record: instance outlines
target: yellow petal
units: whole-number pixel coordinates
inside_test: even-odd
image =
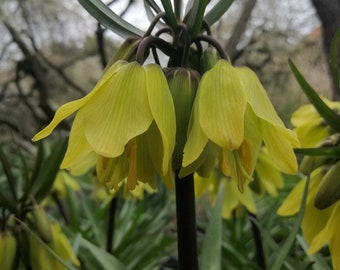
[[[75,164],[68,168],[70,174],[76,176],[80,176],[85,174],[95,167],[98,157],[98,156],[95,152],[91,151],[90,153],[86,155],[82,158],[77,160],[77,161]]]
[[[299,141],[298,141],[295,133],[289,130],[284,127],[274,126],[267,123],[263,121],[263,138],[268,151],[272,158],[273,162],[277,168],[281,171],[287,173],[294,174],[298,171],[298,166],[295,154],[292,148],[299,146]]]
[[[305,105],[304,105],[299,108],[292,114],[291,119],[291,123],[296,127],[304,125],[311,123],[319,122],[322,118],[321,116],[316,110],[313,105],[309,104]]]
[[[256,213],[256,207],[252,193],[248,185],[244,187],[244,192],[240,193],[238,189],[238,196],[240,203],[246,207],[248,211],[254,214]]]
[[[309,254],[313,253],[317,251],[322,248],[322,246],[326,244],[329,240],[333,238],[331,242],[333,243],[332,247],[335,252],[339,252],[339,247],[335,248],[334,243],[335,238],[334,238],[333,237],[338,234],[340,223],[340,217],[339,213],[340,209],[340,204],[339,202],[335,204],[334,203],[333,208],[331,214],[326,225],[318,234],[312,241],[312,242],[308,251]],[[334,256],[338,256],[339,254],[334,253],[336,254],[331,253],[332,257]],[[339,246],[339,244],[337,241],[336,245]],[[337,235],[336,237],[339,238]]]
[[[301,142],[301,146],[306,148],[311,147],[315,147],[319,145],[323,142],[325,138],[329,136],[331,132],[330,127],[326,125],[322,119],[318,119],[318,121],[316,122],[309,122],[304,125],[300,126],[297,126],[294,130],[296,133],[298,137]]]
[[[133,138],[146,131],[149,127],[153,119],[150,109],[147,95],[144,69],[138,63],[134,62],[123,66],[106,82],[101,86],[102,90],[93,95],[86,105],[79,110],[78,114],[82,114],[82,119],[84,119],[85,135],[90,145],[96,153],[106,157],[117,157],[123,153],[125,145]]]
[[[42,139],[50,135],[57,125],[63,120],[72,114],[76,111],[88,101],[88,96],[85,96],[85,97],[65,104],[58,108],[51,122],[42,130],[35,135],[32,140],[37,141]]]
[[[159,130],[155,122],[153,122],[148,130],[143,134],[140,136],[145,136],[147,139],[148,145],[148,149],[151,159],[152,162],[155,169],[159,175],[164,175],[163,170],[163,144],[161,135]]]
[[[260,153],[257,161],[255,170],[260,182],[260,184],[264,190],[262,190],[268,192],[270,196],[276,197],[278,194],[276,189],[278,188],[282,188],[284,184],[283,182],[283,178],[281,174],[277,168],[274,165],[271,159],[271,158],[265,148],[264,147]]]
[[[293,189],[286,198],[280,207],[277,211],[277,214],[283,216],[288,216],[296,214],[299,210],[301,204],[302,196],[306,182],[306,179],[302,179],[299,183],[297,183]]]
[[[244,133],[245,138],[241,145],[239,150],[241,159],[248,174],[251,175],[253,174],[260,150],[262,145],[263,133],[262,124],[258,117],[255,114],[248,103],[246,107],[245,118],[245,135]]]
[[[284,216],[288,216],[296,214],[299,211],[301,203],[303,193],[306,182],[306,178],[303,178],[303,179],[297,183],[280,207],[277,212],[278,215]],[[313,171],[310,176],[310,179],[309,190],[313,191],[319,185],[320,181],[324,175],[325,171],[323,167],[319,167]],[[308,192],[306,204],[313,203],[314,197]]]
[[[37,141],[41,139],[50,135],[51,133],[60,122],[69,116],[87,103],[87,101],[91,99],[94,94],[101,90],[101,86],[111,77],[116,73],[123,64],[123,60],[116,63],[105,73],[103,75],[94,88],[89,94],[84,97],[80,99],[69,102],[65,104],[58,108],[51,122],[42,130],[33,137],[32,141]]]
[[[159,66],[154,64],[150,64],[145,67],[146,77],[146,85],[147,91],[148,101],[152,115],[160,132],[162,138],[163,146],[163,161],[162,168],[163,174],[167,174],[169,162],[171,159],[175,144],[176,126],[176,122],[174,106],[172,98],[168,84],[163,72]]]
[[[144,183],[149,183],[150,186],[154,189],[158,186],[156,181],[157,175],[155,167],[154,167],[150,153],[148,142],[148,130],[147,132],[141,135],[136,138],[137,144],[137,179],[140,181]]]
[[[107,158],[99,155],[96,168],[97,176],[100,183],[110,189],[118,190],[121,183],[128,175],[129,171],[129,166],[127,157],[127,153],[125,150],[122,155],[116,158]]]
[[[188,138],[183,151],[183,159],[182,166],[185,167],[189,166],[193,162],[198,159],[207,143],[208,143],[208,137],[204,133],[200,125],[199,120],[199,103],[197,97],[196,97],[190,119],[189,124],[189,129]]]
[[[333,231],[332,237],[330,238],[329,245],[330,250],[332,259],[333,270],[340,270],[340,244],[339,246],[340,240],[340,235],[337,231]],[[340,224],[340,216],[337,211],[337,215],[334,218],[333,223],[333,230],[339,228]],[[335,226],[337,227],[334,228],[334,225]],[[339,211],[339,207],[338,210]]]
[[[245,66],[240,68],[236,68],[237,72],[240,77],[241,81],[244,86],[248,102],[257,116],[270,123],[273,125],[284,126],[283,122],[278,116],[266,92],[255,73]]]
[[[78,113],[74,120],[69,136],[68,147],[60,168],[63,169],[71,169],[71,167],[76,166],[79,162],[83,160],[92,152],[93,152],[85,137],[83,125],[81,117]]]
[[[246,97],[245,92],[235,68],[233,68],[226,60],[220,60],[214,67],[204,74],[200,82],[196,100],[198,97],[199,107],[199,121],[202,129],[209,139],[221,147],[225,147],[231,150],[238,148],[242,144],[244,133],[244,117],[246,105]]]
[[[53,236],[53,240],[49,245],[52,250],[63,260],[66,261],[70,260],[78,267],[80,267],[80,262],[77,258],[66,236],[62,232],[59,225],[56,223],[52,223]],[[55,265],[52,269],[64,269],[64,267],[58,260],[53,257],[53,260],[55,260]],[[59,268],[55,267],[59,264]]]
[[[315,195],[319,187],[320,182],[324,176],[326,171],[323,167],[315,169],[312,173],[309,186],[305,212],[301,225],[302,231],[305,239],[310,245],[313,239],[326,225],[329,216],[333,208],[330,207],[326,209],[322,210],[315,208],[314,203]]]

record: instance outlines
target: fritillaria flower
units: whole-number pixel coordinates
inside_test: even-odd
[[[127,185],[129,189],[134,189],[138,181],[150,183],[155,188],[157,173],[170,181],[171,177],[171,168],[170,164],[175,142],[176,129],[174,107],[169,88],[162,70],[158,65],[154,64],[143,66],[136,62],[129,63],[121,60],[116,62],[105,72],[92,91],[83,98],[65,104],[59,108],[50,124],[34,136],[33,140],[37,141],[49,135],[60,122],[75,112],[77,112],[72,125],[67,152],[61,165],[62,169],[71,169],[75,166],[94,153],[98,155],[97,172],[100,182],[111,188],[117,189],[120,182],[127,178]]]
[[[219,167],[225,176],[229,176],[237,181],[239,189],[242,192],[251,179],[262,143],[264,142],[277,168],[283,172],[290,173],[297,173],[297,162],[292,148],[300,145],[295,133],[285,127],[283,123],[276,113],[263,87],[254,73],[249,68],[235,68],[225,60],[219,60],[212,68],[204,74],[200,82],[194,104],[189,126],[188,139],[184,149],[182,168],[180,175],[184,176],[196,170],[202,176],[207,176],[215,164],[214,160],[219,159]]]

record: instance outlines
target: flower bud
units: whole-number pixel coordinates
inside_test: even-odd
[[[340,173],[340,161],[339,161],[329,169],[321,181],[317,192],[315,196],[314,203],[315,207],[321,210],[326,208],[328,207],[340,199],[340,181],[339,177]]]
[[[324,156],[304,156],[301,162],[300,166],[300,170],[303,174],[307,175],[310,171],[312,169],[313,171],[316,167],[317,168],[322,165],[327,163],[328,158]]]
[[[49,243],[52,239],[51,226],[46,213],[45,211],[40,205],[36,204],[33,207],[32,213],[34,220],[37,232],[44,242]]]
[[[191,111],[194,100],[199,82],[200,76],[195,70],[182,68],[174,68],[166,71],[166,74],[169,86],[172,96],[174,104],[176,117],[176,142],[175,149],[173,155],[173,170],[180,170],[182,162],[183,150],[187,137],[187,133]]]
[[[203,53],[203,54],[201,57],[201,67],[202,73],[206,72],[214,66],[220,58],[216,50],[210,47],[208,47]]]
[[[5,233],[0,233],[0,266],[2,270],[11,270],[13,266],[15,259],[17,248],[17,242],[15,238],[12,234],[8,232],[3,232]]]

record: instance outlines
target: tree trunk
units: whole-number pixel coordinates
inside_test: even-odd
[[[323,38],[324,48],[329,61],[331,44],[334,36],[337,30],[340,26],[340,0],[311,0],[315,8],[319,18],[322,24],[323,32]],[[333,91],[333,98],[336,100],[340,100],[340,96],[336,89],[334,84]],[[338,54],[338,62],[340,65],[340,49],[338,48],[339,53]]]

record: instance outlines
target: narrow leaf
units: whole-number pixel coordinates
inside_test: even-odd
[[[202,25],[203,18],[207,3],[207,0],[202,0],[198,1],[194,1],[193,4],[193,5],[189,13],[189,15],[187,23],[191,37],[194,38],[200,32]]]
[[[210,26],[211,26],[221,18],[229,8],[234,1],[235,0],[221,0],[217,2],[212,9],[208,11],[204,18],[205,22]]]
[[[169,0],[161,0],[163,7],[167,16],[168,21],[171,28],[175,31],[177,27],[177,21],[174,13],[173,10],[171,3]]]
[[[289,64],[300,86],[310,101],[314,106],[316,109],[324,119],[327,124],[332,127],[335,131],[340,132],[340,117],[333,110],[328,107],[311,86],[310,86],[302,75],[291,60],[289,60]]]
[[[78,268],[66,262],[57,255],[49,246],[45,244],[43,240],[41,240],[39,236],[32,231],[24,222],[17,218],[15,218],[16,221],[22,225],[24,229],[38,241],[51,255],[69,270],[78,270]]]
[[[222,215],[221,217],[223,202],[223,198],[224,186],[222,183],[219,188],[218,195],[212,214],[203,242],[201,253],[200,269],[211,270],[217,270],[221,269],[221,263],[222,241]]]
[[[296,154],[300,154],[312,156],[322,156],[333,157],[338,158],[340,155],[340,147],[322,147],[320,148],[295,148],[294,151]]]
[[[290,250],[293,245],[300,227],[304,214],[305,210],[307,197],[308,189],[310,178],[311,170],[310,170],[306,183],[303,194],[299,213],[298,214],[296,220],[290,233],[287,239],[279,253],[275,261],[271,267],[270,266],[270,270],[277,270],[281,269],[282,265],[283,265]]]
[[[81,238],[79,248],[79,255],[78,255],[83,262],[87,267],[87,269],[108,270],[113,270],[111,269],[120,270],[126,270],[127,268],[117,259],[112,255],[108,253],[104,250],[96,246],[90,242],[83,238]]]
[[[124,38],[132,36],[143,36],[143,31],[129,23],[123,19],[115,13],[100,0],[78,0],[81,5],[95,18],[102,24],[113,31],[115,33],[119,35]]]
[[[50,191],[52,187],[57,174],[61,163],[67,148],[67,141],[65,138],[64,140],[55,144],[51,151],[51,153],[48,157],[42,164],[38,173],[35,179],[31,179],[33,183],[31,188],[30,193],[34,196],[38,203],[45,198]]]

